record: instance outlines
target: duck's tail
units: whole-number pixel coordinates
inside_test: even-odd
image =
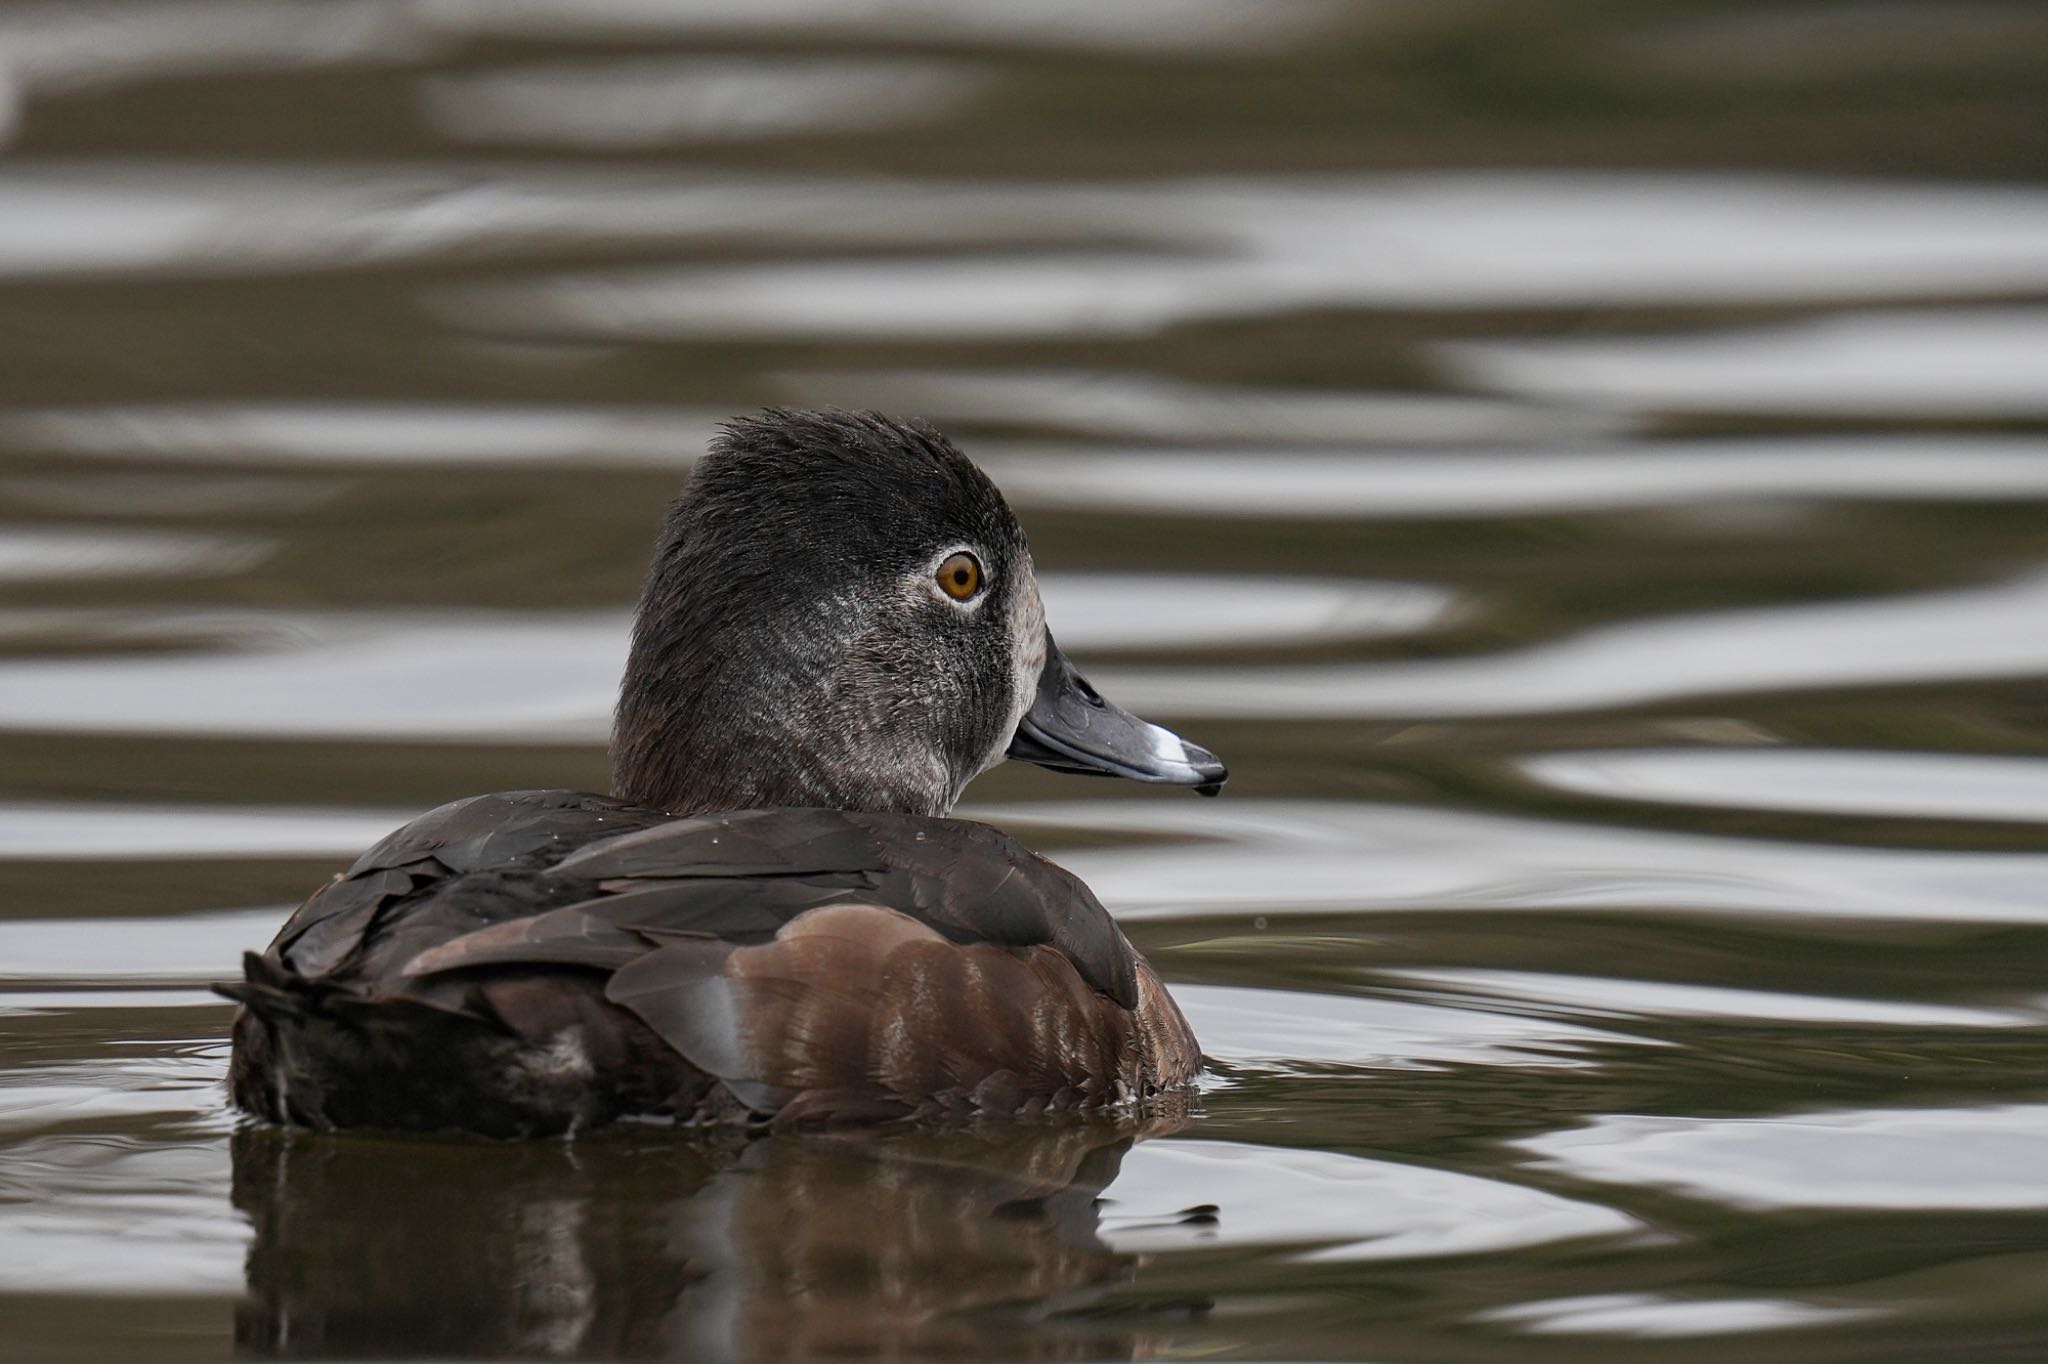
[[[249,953],[243,957],[243,980],[212,985],[214,992],[243,1006],[234,1019],[227,1087],[234,1106],[263,1121],[317,1129],[466,1130],[505,1138],[552,1135],[610,1117],[619,1100],[606,1088],[594,1085],[579,1034],[572,1028],[569,1042],[527,1040],[492,1016],[457,1002],[366,989],[360,981],[307,977],[273,955]],[[602,1006],[601,983],[574,978],[544,992],[551,998],[578,989]]]
[[[299,975],[273,956],[246,951],[243,955],[244,979],[238,982],[213,983],[212,992],[243,1005],[267,1022],[300,1021],[317,1008],[322,992],[316,984]]]

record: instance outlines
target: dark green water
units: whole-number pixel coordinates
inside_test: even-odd
[[[767,1358],[828,1354],[1467,1361],[2037,1359],[2048,1346],[2048,13],[2032,3],[1475,3],[662,4],[615,0],[81,0],[0,7],[0,1279],[0,1359],[165,1361],[229,1356]],[[1108,694],[1222,751],[1236,776],[1215,803],[1004,768],[970,802],[1087,877],[1176,989],[1213,1063],[1199,1117],[1174,1131],[1073,1127],[692,1142],[645,1132],[523,1148],[238,1132],[220,1094],[228,1010],[203,990],[355,851],[431,803],[506,786],[595,786],[625,620],[657,514],[718,417],[763,403],[832,401],[932,415],[998,475],[1032,535],[1055,629]]]

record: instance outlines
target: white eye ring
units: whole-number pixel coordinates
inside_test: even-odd
[[[984,566],[982,557],[969,546],[956,546],[938,555],[925,576],[925,583],[939,599],[956,608],[974,610],[986,596],[991,582],[991,576]]]

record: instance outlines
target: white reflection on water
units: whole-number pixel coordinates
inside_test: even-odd
[[[1093,680],[1127,707],[1176,715],[1323,718],[1341,716],[1408,717],[1534,714],[1602,709],[1732,693],[1876,686],[2035,676],[2048,672],[2048,575],[2032,574],[2005,584],[1839,603],[1796,604],[1624,622],[1511,652],[1426,661],[1219,668],[1102,668]]]
[[[1239,1070],[1286,1074],[1314,1073],[1337,1067],[1383,1070],[1435,1069],[1454,1064],[1566,1070],[1587,1068],[1594,1064],[1584,1053],[1594,1044],[1655,1046],[1656,1042],[1574,1024],[1486,1009],[1398,999],[1225,986],[1174,984],[1171,991],[1202,1041],[1205,1056]]]
[[[262,949],[284,922],[289,906],[196,914],[109,919],[0,920],[0,981],[61,983],[69,985],[146,981],[156,984],[202,986],[237,976],[242,952]],[[376,835],[347,849],[349,857],[395,826],[386,823]],[[81,996],[79,1003],[90,1006],[98,996]],[[319,877],[309,878],[308,893],[317,887]]]
[[[70,860],[220,858],[266,858],[352,856],[421,811],[341,809],[327,810],[265,806],[134,805],[98,801],[94,803],[0,804],[0,860]],[[0,972],[15,958],[0,950]],[[0,920],[0,936],[11,930]]]
[[[1547,400],[1629,411],[1696,411],[1876,416],[2039,417],[2048,412],[2048,309],[1987,309],[1860,313],[1807,318],[1765,328],[1644,336],[1445,343],[1438,348],[1453,374],[1463,382]]]
[[[217,1139],[186,1142],[160,1138],[142,1146],[114,1138],[86,1141],[47,1138],[14,1144],[0,1173],[0,1290],[38,1294],[98,1294],[128,1291],[172,1295],[230,1296],[241,1292],[249,1228],[230,1202],[231,1173],[225,1143]]]
[[[267,0],[45,0],[41,3],[11,4],[0,10],[0,70],[30,97],[104,88],[138,80],[198,75],[303,70],[364,63],[394,63],[425,56],[433,47],[432,35],[409,19],[393,0],[321,0],[316,4],[282,4]]]
[[[0,414],[0,444],[35,451],[55,451],[121,459],[146,458],[214,463],[514,464],[534,462],[682,468],[703,449],[726,414],[686,408],[541,406],[528,404],[450,405],[355,403],[192,403],[169,405],[33,409]]]
[[[1108,5],[1079,0],[746,0],[573,0],[413,0],[412,10],[439,27],[473,33],[613,41],[631,36],[677,38],[751,34],[875,42],[984,42],[1005,47],[1036,44],[1133,52],[1200,51],[1226,57],[1233,53],[1281,50],[1352,18],[1357,9],[1334,0],[1265,0],[1252,10],[1229,0],[1124,0]]]
[[[202,1007],[220,1008],[226,1006],[221,997],[203,988],[95,988],[84,994],[71,981],[64,981],[50,989],[20,989],[12,982],[0,995],[0,1017],[75,1013],[83,1009],[151,1010]]]
[[[157,620],[159,634],[191,629],[196,642],[221,633],[245,646],[246,652],[198,644],[186,651],[142,655],[0,660],[0,726],[19,729],[119,733],[374,736],[458,742],[516,737],[536,742],[599,742],[606,736],[625,645],[627,617],[616,613],[427,613],[396,615],[338,612],[318,614],[223,613]]]
[[[109,732],[382,736],[459,742],[510,737],[537,742],[599,742],[607,736],[630,622],[625,612],[472,613],[196,613],[152,621],[155,644],[190,641],[188,650],[132,656],[0,659],[0,728]],[[1425,585],[1362,580],[1048,574],[1040,582],[1062,646],[1083,654],[1224,644],[1290,644],[1379,637],[1427,630],[1440,623],[1455,602],[1451,593]]]
[[[1093,205],[1104,227],[1122,217],[1171,249],[987,255],[846,262],[815,260],[730,268],[664,267],[568,272],[547,280],[447,291],[440,296],[450,316],[481,327],[611,338],[824,337],[879,336],[913,338],[1149,334],[1175,323],[1311,307],[1478,308],[1870,299],[2017,291],[2048,286],[2048,195],[2032,189],[1990,190],[1717,177],[1447,173],[1352,180],[1185,181],[1126,190],[1048,188],[1049,201]]]
[[[1103,1194],[1101,1236],[1119,1252],[1154,1252],[1262,1245],[1322,1245],[1299,1256],[1304,1261],[1371,1261],[1490,1252],[1585,1237],[1621,1235],[1641,1231],[1641,1223],[1616,1210],[1475,1176],[1313,1150],[1167,1138],[1138,1144],[1125,1156],[1118,1177]],[[1175,1215],[1194,1201],[1218,1205],[1214,1224],[1186,1224]]]
[[[448,136],[467,141],[535,143],[597,148],[657,146],[670,143],[729,141],[819,133],[839,135],[938,119],[956,111],[987,85],[987,73],[964,62],[821,59],[640,58],[627,61],[562,63],[430,78],[420,88],[421,107],[431,123]]]
[[[1152,450],[978,441],[972,449],[1015,503],[1094,509],[1112,509],[1161,515],[1335,519],[1573,514],[1714,500],[1769,498],[1961,501],[2048,496],[2048,441],[2028,438],[1898,435],[1851,439],[1824,437],[1683,440],[1557,448],[1444,451],[1361,450],[1324,453],[1252,448]]]
[[[942,419],[1031,422],[1115,437],[1265,442],[1248,447],[1157,449],[984,439],[967,443],[1014,504],[1190,516],[1334,519],[1570,514],[1719,500],[1768,498],[1962,501],[2048,496],[2048,441],[2024,437],[1876,435],[1864,438],[1780,437],[1530,447],[1526,442],[1584,435],[1609,423],[1535,405],[1413,393],[1323,393],[1185,386],[1174,382],[1081,375],[1033,377],[925,375],[897,379],[799,376],[788,382],[807,401],[921,412]],[[582,465],[686,469],[730,413],[698,408],[507,404],[201,403],[26,409],[0,414],[0,446],[26,451],[217,464]],[[1304,452],[1278,445],[1360,442],[1358,449]],[[1480,445],[1453,451],[1398,447],[1439,443]]]
[[[783,178],[716,178],[615,170],[561,169],[520,173],[445,161],[352,168],[224,163],[180,166],[46,161],[0,174],[0,275],[122,274],[231,276],[367,268],[482,251],[555,253],[566,247],[646,242],[685,244],[706,240],[907,247],[1099,234],[1118,212],[1086,201],[989,186],[917,186],[915,215],[905,210],[907,189],[897,182]]]
[[[145,1117],[193,1118],[218,1107],[207,1100],[218,1079],[225,1046],[218,1044],[191,1052],[155,1057],[146,1062],[114,1052],[112,1057],[96,1061],[37,1065],[7,1072],[0,1084],[0,1133],[74,1122]],[[106,1007],[98,996],[74,997],[74,1008]]]
[[[702,450],[727,412],[691,408],[512,404],[250,403],[199,402],[0,411],[0,446],[127,459],[152,458],[206,463],[577,464],[684,468]],[[1625,424],[1616,419],[1503,400],[1403,392],[1340,393],[1205,386],[1095,374],[926,376],[793,375],[783,381],[804,403],[918,413],[937,420],[1021,421],[1109,435],[1284,442],[1520,442],[1597,433]],[[1149,469],[1175,463],[1156,480],[1118,475],[1125,452],[1072,453],[1064,446],[1042,455],[1018,452],[1039,501],[1059,505],[1086,498],[1101,483],[1111,506],[1171,499],[1181,464],[1196,478],[1193,508],[1209,495],[1218,473],[1246,486],[1215,508],[1228,513],[1241,501],[1257,512],[1294,489],[1304,515],[1351,506],[1356,460],[1326,460],[1327,500],[1302,487],[1302,474],[1323,464],[1296,464],[1288,457],[1172,454],[1128,456]],[[999,441],[971,441],[976,456],[1015,450]],[[1270,488],[1254,474],[1269,457],[1277,474]],[[1960,480],[1969,496],[1971,461],[1965,458]],[[1383,465],[1369,462],[1362,470],[1368,483]],[[1069,468],[1077,475],[1070,487],[1059,476]],[[1624,470],[1639,461],[1609,459]],[[1487,477],[1489,460],[1471,466]],[[2038,478],[2048,487],[2048,460]]]
[[[1544,1165],[1578,1179],[1659,1187],[1748,1209],[1782,1208],[2011,1211],[2048,1208],[2048,1164],[2042,1160],[2048,1108],[2036,1104],[1945,1109],[1871,1109],[1750,1118],[1702,1118],[1609,1114],[1579,1128],[1509,1142]]]
[[[1526,1333],[1542,1335],[1598,1335],[1647,1338],[1671,1338],[1782,1330],[1829,1324],[1877,1315],[1875,1308],[1819,1305],[1790,1299],[1681,1297],[1650,1293],[1612,1293],[1531,1302],[1474,1313],[1472,1321],[1513,1324]]]
[[[1261,273],[1253,266],[1094,253],[959,259],[870,260],[727,268],[641,268],[559,275],[541,282],[452,288],[438,294],[440,310],[452,321],[489,332],[562,334],[611,340],[769,338],[1003,339],[1145,334],[1198,314],[1257,312],[1284,302],[1241,275]]]
[[[1257,578],[1132,573],[1107,575],[1046,574],[1040,581],[1048,618],[1063,646],[1098,653],[1150,648],[1325,643],[1423,633],[1443,623],[1457,602],[1456,594],[1434,585],[1365,579]]]
[[[163,575],[213,575],[239,572],[257,565],[272,552],[271,542],[254,539],[234,539],[182,532],[141,532],[109,527],[58,529],[39,527],[0,527],[0,581],[58,581]]]
[[[2048,853],[1955,852],[1817,845],[1673,833],[1395,805],[1230,799],[1213,802],[1183,800],[1047,803],[968,810],[969,816],[1015,825],[1086,881],[1121,918],[1171,919],[1198,914],[1594,910],[1757,913],[1946,923],[2048,923]],[[1177,836],[1190,841],[1164,846],[1059,848],[1061,829]]]
[[[1264,444],[1518,442],[1613,431],[1631,424],[1625,417],[1499,399],[1437,393],[1258,388],[1108,372],[1034,370],[1030,371],[820,372],[785,375],[783,382],[804,401],[917,412],[936,420],[996,421],[1147,440],[1254,441]],[[1243,481],[1255,485],[1269,453],[1262,449],[1237,457],[1251,461]],[[1087,461],[1089,469],[1119,467],[1127,452],[1117,449],[1112,458]],[[1152,488],[1154,497],[1171,497],[1171,478]],[[977,440],[974,453],[1002,447]],[[1139,457],[1154,464],[1179,456]],[[1086,476],[1073,498],[1086,498]]]
[[[1759,1020],[1918,1028],[1991,1028],[2040,1027],[2048,1017],[2037,1010],[1973,1008],[1903,1000],[1853,999],[1663,981],[1635,980],[1510,970],[1386,968],[1373,971],[1374,977],[1425,986],[1435,998],[1445,992],[1576,1017],[1650,1018],[1693,1017],[1747,1023]]]
[[[1675,748],[1542,754],[1516,760],[1516,766],[1531,779],[1557,789],[1620,800],[1825,813],[2048,823],[2048,761],[2017,756],[1774,748]]]
[[[230,1202],[231,1175],[220,1086],[227,1044],[202,1046],[154,1045],[146,1056],[129,1047],[92,1062],[17,1070],[0,1079],[0,1128],[55,1127],[56,1131],[11,1142],[0,1150],[0,1290],[41,1294],[84,1294],[125,1290],[169,1294],[231,1295],[241,1292],[249,1228]],[[104,1131],[109,1120],[121,1120],[129,1134]],[[61,1130],[68,1121],[80,1124],[78,1134]]]
[[[245,275],[437,260],[484,250],[549,258],[572,246],[750,241],[794,248],[1003,246],[983,255],[567,272],[546,280],[440,290],[434,307],[476,327],[618,336],[838,335],[983,336],[1144,332],[1175,322],[1311,307],[1516,308],[1642,303],[1868,300],[2003,294],[2048,288],[2048,193],[2039,189],[1687,175],[1462,172],[1360,177],[1175,180],[1127,184],[689,176],[622,169],[539,170],[444,162],[347,167],[310,164],[156,166],[45,161],[0,175],[0,274],[143,272]],[[1066,252],[1018,254],[1018,242],[1066,243]]]

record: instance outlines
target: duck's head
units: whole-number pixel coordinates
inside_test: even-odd
[[[614,751],[616,794],[679,814],[786,805],[943,815],[972,778],[1009,755],[1062,771],[1118,776],[1215,792],[1227,775],[1216,756],[1103,700],[1060,653],[1047,627],[1028,548],[1017,521],[989,479],[933,427],[868,413],[771,411],[727,424],[668,513],[641,601],[618,712]]]

